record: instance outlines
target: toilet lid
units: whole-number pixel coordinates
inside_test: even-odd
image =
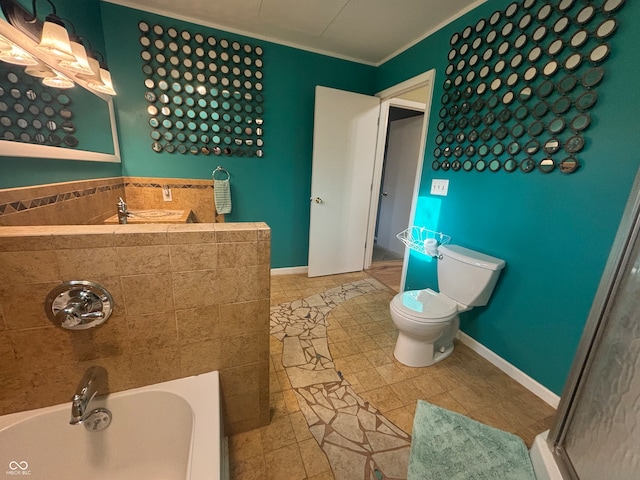
[[[403,315],[416,319],[435,322],[444,321],[457,313],[458,309],[455,302],[436,292],[430,289],[423,290],[414,290],[404,292],[395,296],[391,302],[393,307]]]

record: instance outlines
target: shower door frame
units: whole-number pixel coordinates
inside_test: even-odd
[[[609,321],[611,311],[622,276],[629,264],[634,243],[640,240],[640,168],[637,174],[626,206],[593,303],[559,404],[555,422],[548,435],[548,445],[564,478],[574,480],[580,480],[572,465],[564,444],[577,404],[580,400],[582,390],[593,364],[594,354],[597,350]]]

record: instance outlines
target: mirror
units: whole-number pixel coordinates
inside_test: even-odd
[[[20,97],[16,97],[17,93],[7,92],[0,100],[12,105],[16,120],[10,128],[5,128],[0,141],[1,156],[10,157],[28,157],[52,159],[82,160],[120,163],[120,157],[112,97],[102,94],[94,93],[77,82],[75,87],[64,91],[44,86],[39,79],[26,74],[23,68],[0,61],[0,72],[1,84],[5,84],[5,79],[17,77],[20,85],[18,89],[21,93]],[[35,42],[0,17],[0,35],[21,46],[46,64],[54,65],[56,69],[61,70],[51,58],[37,53]],[[20,119],[20,110],[29,112],[37,117],[28,121],[27,130],[22,130]],[[71,120],[75,126],[75,131],[71,133],[57,127],[65,120]],[[85,8],[99,8],[98,2],[94,2],[96,6],[90,6]],[[49,118],[45,120],[39,116],[43,114]],[[65,119],[62,111],[69,112],[64,114],[70,118]],[[9,96],[11,102],[3,100]],[[55,123],[56,131],[51,130]]]
[[[549,173],[554,170],[556,165],[554,160],[550,158],[544,158],[546,159],[542,159],[538,165],[539,170],[543,172],[544,173]]]
[[[560,170],[564,173],[572,173],[576,171],[578,169],[579,165],[578,160],[572,157],[569,157],[561,161],[560,166]]]
[[[569,153],[575,153],[581,151],[584,146],[585,141],[583,137],[579,135],[575,135],[568,139],[565,144],[564,149]]]
[[[536,165],[535,161],[531,158],[527,158],[521,161],[520,167],[521,171],[525,173],[530,173],[534,169]]]

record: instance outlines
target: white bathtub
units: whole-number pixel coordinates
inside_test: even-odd
[[[0,417],[0,477],[11,478],[29,478],[33,480],[60,480],[64,479],[121,480],[228,480],[227,447],[221,421],[218,371],[116,393],[94,400],[90,408],[107,407],[114,417],[108,428],[98,432],[90,432],[82,425],[69,425],[71,403],[7,415]]]

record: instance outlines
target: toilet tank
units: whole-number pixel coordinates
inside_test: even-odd
[[[442,259],[438,261],[437,272],[440,292],[459,303],[470,307],[486,305],[493,291],[501,271],[505,265],[505,261],[497,258],[455,245],[439,246],[438,252],[442,255]]]

